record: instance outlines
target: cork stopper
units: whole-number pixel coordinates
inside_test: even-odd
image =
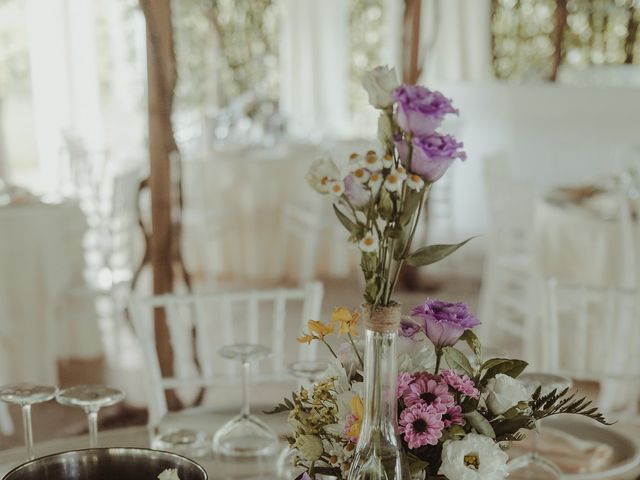
[[[366,329],[381,333],[396,333],[400,325],[401,317],[401,305],[396,303],[388,306],[376,306],[375,310],[372,313],[372,305],[368,304],[363,304],[362,308],[365,327]]]

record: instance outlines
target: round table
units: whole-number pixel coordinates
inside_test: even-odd
[[[542,274],[546,277],[556,277],[558,281],[605,287],[631,287],[636,285],[636,270],[634,236],[640,239],[640,225],[623,224],[616,210],[615,199],[603,197],[600,201],[602,208],[597,208],[596,202],[579,204],[567,202],[557,202],[547,199],[542,200],[536,204],[534,226],[534,251]]]
[[[60,352],[58,339],[66,338],[72,329],[59,321],[65,294],[71,286],[83,284],[83,249],[82,242],[86,226],[85,217],[76,203],[47,204],[34,201],[26,204],[11,204],[0,207],[0,314],[0,355],[4,357],[0,364],[5,366],[5,371],[0,372],[0,383],[18,382],[57,384],[57,361],[59,354],[74,356],[72,352]],[[97,323],[91,329],[97,336]],[[85,324],[92,319],[86,319]]]

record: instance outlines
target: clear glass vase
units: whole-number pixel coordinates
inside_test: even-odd
[[[365,385],[364,412],[362,427],[348,478],[350,480],[407,480],[411,479],[405,454],[398,435],[396,386],[397,380],[396,340],[401,314],[401,305],[396,304],[386,307],[377,306],[373,312],[370,305],[364,305],[364,316],[366,331],[366,340],[364,366],[364,381]]]

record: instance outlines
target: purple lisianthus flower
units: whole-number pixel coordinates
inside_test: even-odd
[[[416,306],[411,312],[412,315],[420,317],[424,323],[424,329],[427,336],[438,350],[448,346],[453,346],[459,339],[465,331],[473,328],[479,325],[480,323],[464,303],[460,302],[454,303],[431,299],[427,299],[423,305]]]
[[[344,193],[354,207],[360,209],[368,205],[372,193],[366,189],[362,184],[358,182],[352,173],[344,177]]]
[[[453,107],[450,100],[441,93],[437,91],[432,91],[422,86],[408,85],[402,85],[394,91],[393,98],[397,104],[397,108],[395,116],[398,124],[403,131],[410,132],[415,136],[424,136],[433,133],[441,124],[443,119],[446,114],[458,114],[458,110]]]
[[[394,142],[403,165],[409,169],[411,173],[415,173],[428,182],[434,182],[443,176],[447,169],[451,166],[455,159],[466,160],[466,154],[462,150],[463,144],[450,135],[444,135],[437,133],[422,137],[414,137],[412,140],[412,155],[410,169],[408,163],[408,146],[406,141],[399,136],[395,138]]]
[[[415,322],[407,318],[403,318],[400,323],[399,334],[402,337],[413,339],[416,334],[422,330],[421,326]]]

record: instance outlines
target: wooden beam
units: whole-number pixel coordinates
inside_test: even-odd
[[[171,0],[139,0],[146,20],[147,39],[148,100],[150,177],[149,182],[151,193],[152,223],[152,234],[150,238],[150,257],[153,274],[153,292],[157,295],[173,291],[174,280],[172,264],[172,245],[174,236],[171,212],[172,203],[171,194],[171,176],[170,153],[177,149],[172,129],[171,116],[175,86],[177,78],[171,12]],[[154,320],[157,351],[163,376],[173,376],[173,353],[164,310],[156,309],[154,313]],[[168,392],[167,398],[170,409],[175,409],[181,406],[174,392]]]
[[[421,64],[419,60],[420,52],[420,38],[421,20],[422,0],[405,0],[405,6],[403,22],[403,30],[402,34],[403,40],[403,48],[402,55],[403,59],[402,74],[403,83],[416,84],[422,72]]]
[[[554,50],[552,58],[552,65],[549,80],[552,82],[556,82],[559,69],[562,62],[563,55],[562,50],[564,41],[564,34],[567,22],[568,13],[567,4],[567,0],[556,0],[555,23],[556,23],[553,34],[553,38]]]

